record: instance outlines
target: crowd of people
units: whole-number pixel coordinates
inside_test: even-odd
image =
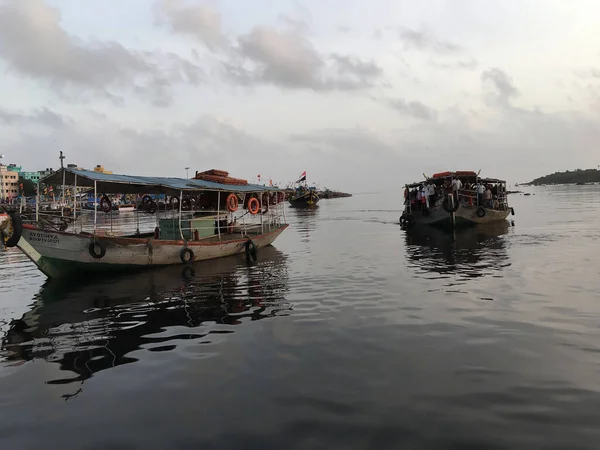
[[[430,208],[439,205],[443,201],[445,193],[451,193],[455,195],[455,200],[466,206],[475,206],[479,205],[492,209],[501,209],[505,195],[502,183],[484,183],[480,181],[473,183],[468,182],[464,183],[458,178],[453,179],[447,178],[441,183],[434,183],[430,180],[405,192],[405,204],[410,204],[412,209],[417,210],[425,208]]]

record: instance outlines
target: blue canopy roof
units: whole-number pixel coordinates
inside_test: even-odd
[[[71,186],[77,184],[77,187],[88,187],[93,188],[96,183],[98,193],[177,193],[181,191],[189,192],[198,191],[217,191],[242,193],[263,192],[275,192],[281,189],[252,184],[244,185],[235,185],[223,184],[197,179],[188,179],[165,177],[151,177],[111,174],[72,168],[63,168],[41,179],[39,183],[58,185],[63,184],[63,173],[65,184]]]

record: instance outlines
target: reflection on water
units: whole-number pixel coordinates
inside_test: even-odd
[[[307,243],[310,241],[311,233],[316,229],[319,218],[319,208],[294,208],[290,210],[293,217],[291,219],[294,224],[294,226],[298,231],[301,237],[301,243]]]
[[[163,352],[175,349],[179,340],[196,340],[202,344],[211,344],[211,335],[233,333],[232,325],[240,324],[244,319],[255,320],[286,314],[290,307],[285,301],[288,275],[284,255],[273,247],[266,247],[260,250],[258,264],[245,265],[240,258],[234,257],[199,263],[188,267],[168,267],[110,279],[86,279],[75,282],[47,282],[35,297],[31,309],[19,319],[13,321],[2,342],[0,361],[13,365],[37,359],[58,363],[61,369],[76,374],[59,379],[49,380],[48,384],[61,384],[85,380],[98,371],[137,361],[135,357],[127,356],[133,351],[143,349],[154,352]]]
[[[419,274],[429,275],[434,274],[446,276],[451,275],[457,275],[469,278],[480,277],[498,272],[510,264],[506,246],[505,235],[510,232],[511,224],[507,221],[487,225],[449,231],[432,227],[422,228],[414,228],[406,231],[406,253],[410,266]]]

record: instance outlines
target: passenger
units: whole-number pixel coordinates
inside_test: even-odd
[[[430,207],[431,207],[435,206],[436,196],[436,189],[434,184],[432,183],[431,182],[428,186],[428,191]]]
[[[484,203],[484,198],[485,188],[483,184],[482,184],[480,180],[477,184],[476,189],[477,196],[479,205],[483,205]]]
[[[417,209],[421,209],[422,201],[422,191],[420,187],[417,189],[416,196],[416,203]]]
[[[491,208],[493,207],[492,198],[492,193],[489,185],[488,184],[484,192],[484,206],[487,207]]]
[[[462,188],[462,183],[460,179],[457,178],[452,181],[452,186],[455,192],[456,192]]]

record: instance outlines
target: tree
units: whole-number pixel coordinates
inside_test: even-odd
[[[36,194],[36,189],[35,185],[32,180],[21,178],[20,177],[18,181],[19,187],[19,194],[28,197],[35,196]]]

